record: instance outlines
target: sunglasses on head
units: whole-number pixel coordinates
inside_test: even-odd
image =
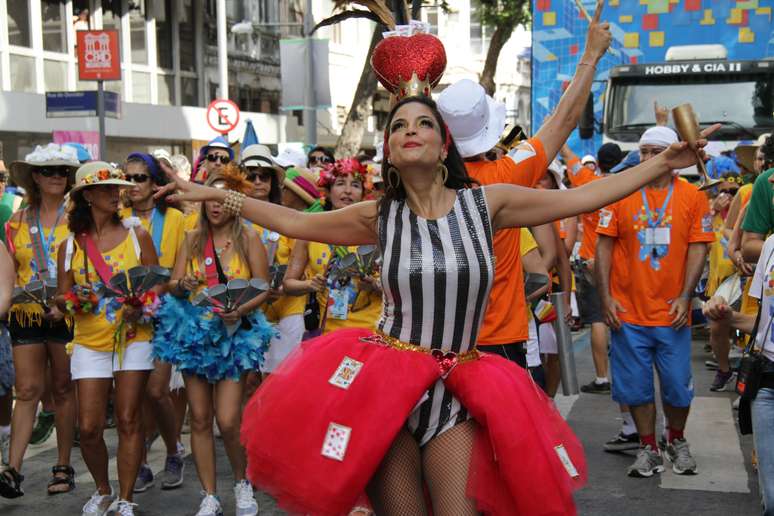
[[[219,160],[221,164],[228,164],[231,160],[231,158],[227,156],[219,155],[208,154],[206,157],[207,161],[211,162],[215,162]]]
[[[309,159],[310,164],[315,163],[320,163],[327,164],[334,163],[334,160],[329,157],[325,155],[321,155],[323,156],[311,156]]]
[[[246,176],[247,180],[253,183],[257,177],[262,182],[266,182],[271,181],[273,175],[273,171],[261,170],[260,169],[256,170],[247,170]]]
[[[49,178],[56,176],[66,178],[70,176],[70,172],[69,168],[65,167],[41,167],[33,170],[38,174],[44,177]]]
[[[127,181],[133,182],[137,184],[139,184],[144,183],[150,179],[150,176],[146,174],[137,174],[131,175],[127,174],[125,177]]]

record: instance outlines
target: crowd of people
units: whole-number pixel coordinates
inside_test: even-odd
[[[433,59],[404,59],[413,77],[375,58],[377,77],[395,97],[377,153],[337,158],[325,147],[274,154],[259,143],[236,150],[221,136],[201,148],[193,160],[164,151],[132,152],[119,164],[92,160],[82,148],[69,144],[40,146],[1,175],[25,196],[4,195],[0,208],[5,229],[0,254],[0,313],[8,315],[0,333],[0,497],[23,496],[23,462],[28,445],[47,439],[55,427],[58,457],[46,490],[53,495],[75,489],[72,448],[78,445],[96,488],[83,507],[83,516],[135,514],[138,492],[181,487],[185,476],[181,432],[189,425],[191,449],[203,495],[196,515],[223,515],[216,483],[215,434],[221,437],[230,466],[237,516],[257,515],[254,486],[272,495],[286,511],[313,514],[437,514],[573,514],[572,492],[588,480],[583,447],[552,404],[561,378],[555,325],[589,326],[595,377],[581,388],[585,394],[611,394],[623,414],[621,431],[599,447],[607,451],[637,451],[627,475],[646,478],[663,471],[665,459],[677,474],[699,473],[684,433],[694,392],[691,365],[692,305],[703,297],[716,376],[711,390],[733,389],[736,376],[729,350],[746,342],[736,331],[757,335],[761,375],[757,396],[744,396],[739,408],[751,414],[766,514],[774,514],[774,443],[766,428],[774,417],[774,346],[769,340],[774,252],[774,169],[774,139],[766,137],[731,151],[691,148],[669,126],[668,110],[655,103],[655,122],[629,154],[609,142],[581,159],[566,145],[589,95],[597,64],[611,44],[610,26],[595,15],[575,74],[554,111],[529,139],[506,141],[505,108],[471,80],[450,84],[434,100],[428,95],[443,73],[445,58],[434,36],[412,29],[400,33]],[[719,183],[705,193],[679,173],[696,163],[697,151]],[[104,430],[111,423],[118,429],[118,487],[110,485]],[[167,452],[164,470],[152,472],[147,451],[159,435]],[[659,376],[665,430],[658,437],[653,368]],[[560,322],[548,296],[562,303]],[[389,43],[376,46],[375,55],[389,51]]]

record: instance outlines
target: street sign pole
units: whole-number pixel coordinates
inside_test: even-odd
[[[97,109],[99,132],[99,159],[104,161],[107,159],[106,144],[105,115],[105,107],[104,84],[104,80],[98,80]]]
[[[316,100],[314,80],[313,41],[311,33],[314,26],[314,22],[312,8],[312,0],[306,0],[306,6],[304,18],[304,33],[306,41],[305,66],[307,78],[306,79],[304,97],[304,111],[305,143],[310,149],[316,145],[317,141],[316,127],[317,123]]]

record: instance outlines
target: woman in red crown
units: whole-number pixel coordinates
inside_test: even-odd
[[[503,185],[479,187],[471,180],[433,101],[426,95],[439,80],[445,66],[444,48],[434,36],[421,33],[387,38],[375,48],[372,63],[381,82],[400,98],[388,116],[385,134],[385,196],[380,202],[368,201],[326,213],[303,213],[245,198],[240,194],[179,182],[179,199],[195,201],[218,200],[235,213],[288,236],[338,245],[377,244],[382,257],[383,312],[376,330],[344,329],[302,343],[257,391],[244,413],[242,435],[249,458],[248,472],[252,481],[278,499],[280,506],[291,512],[332,515],[344,513],[366,491],[378,515],[427,514],[424,485],[435,515],[496,514],[574,514],[572,491],[585,483],[586,467],[580,443],[552,405],[524,370],[503,358],[477,351],[476,340],[493,277],[492,234],[502,228],[537,225],[599,208],[625,196],[671,168],[682,168],[695,162],[695,154],[681,143],[634,169],[570,191],[542,191]]]

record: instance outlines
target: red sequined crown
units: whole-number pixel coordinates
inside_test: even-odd
[[[380,83],[399,100],[405,97],[421,95],[430,96],[433,87],[437,85],[441,78],[445,69],[447,61],[444,46],[438,38],[430,34],[424,33],[417,33],[410,36],[391,36],[384,39],[375,47],[371,59],[371,65]]]

